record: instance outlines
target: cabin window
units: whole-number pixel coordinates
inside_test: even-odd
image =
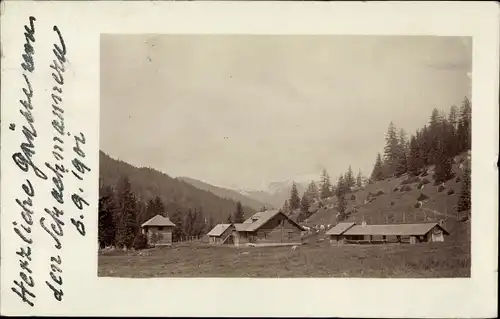
[[[293,234],[294,233],[290,232],[288,234],[288,240],[292,240],[293,238]]]
[[[158,227],[157,229],[160,231],[161,231],[165,228],[163,227]]]
[[[263,234],[264,239],[268,238],[267,237],[267,233],[265,231]]]

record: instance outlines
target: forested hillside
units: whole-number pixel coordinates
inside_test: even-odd
[[[141,223],[158,214],[167,215],[177,225],[174,240],[181,237],[202,236],[217,223],[225,222],[233,215],[247,217],[254,213],[254,209],[242,205],[238,202],[228,199],[221,198],[207,191],[199,189],[185,182],[171,177],[166,174],[150,168],[137,168],[122,161],[113,159],[101,151],[100,156],[99,231],[99,241],[104,245],[132,246],[134,239],[139,232]]]
[[[443,218],[452,216],[456,219],[467,219],[470,213],[471,174],[470,169],[471,127],[471,101],[466,96],[460,108],[452,106],[447,114],[436,109],[433,110],[428,123],[409,137],[403,129],[399,129],[391,122],[385,137],[386,143],[384,150],[377,155],[373,170],[369,178],[362,176],[361,172],[355,177],[350,166],[345,174],[341,174],[335,184],[331,183],[327,171],[323,172],[319,187],[313,181],[300,199],[292,189],[290,197],[283,210],[298,220],[316,224],[334,224],[340,221],[349,220],[366,221],[371,223],[404,222],[434,218]]]

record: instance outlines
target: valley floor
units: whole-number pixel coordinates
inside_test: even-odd
[[[105,277],[266,277],[276,278],[281,277],[359,277],[392,278],[470,277],[470,241],[449,241],[441,243],[422,243],[414,245],[405,244],[332,246],[326,241],[300,246],[294,251],[289,247],[237,248],[230,246],[211,246],[204,244],[190,244],[176,245],[172,247],[138,252],[115,252],[98,256],[98,276]]]

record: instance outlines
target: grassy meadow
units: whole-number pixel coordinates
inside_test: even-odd
[[[365,245],[330,246],[328,240],[307,243],[299,247],[294,251],[289,247],[238,248],[231,246],[210,246],[202,243],[176,244],[170,247],[131,252],[110,252],[98,256],[98,275],[109,277],[265,277],[273,278],[286,277],[348,277],[403,278],[470,277],[470,240],[451,240],[440,243]]]

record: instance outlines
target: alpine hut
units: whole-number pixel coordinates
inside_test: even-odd
[[[147,235],[148,241],[148,245],[157,246],[163,246],[172,244],[172,234],[175,224],[171,222],[169,218],[159,215],[157,215],[145,222],[141,225],[143,234]]]
[[[238,246],[242,244],[271,245],[301,245],[301,233],[305,229],[289,217],[279,210],[268,210],[263,212],[258,212],[243,222],[234,224],[233,235],[234,245]]]
[[[234,230],[234,226],[231,224],[218,224],[207,234],[209,238],[209,243],[212,244],[233,244],[233,236],[232,231]]]

